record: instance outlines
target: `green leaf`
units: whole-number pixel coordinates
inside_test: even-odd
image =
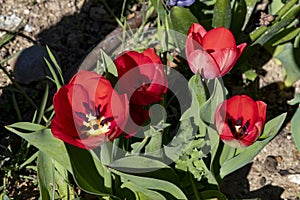
[[[245,1],[246,5],[246,9],[247,8],[245,20],[242,30],[244,30],[247,25],[254,10],[257,3],[257,0],[247,0]]]
[[[214,117],[216,109],[219,104],[225,100],[225,91],[224,87],[218,79],[214,79],[212,80],[211,80],[213,84],[213,90],[211,95],[209,99],[205,102],[200,111],[200,115],[203,121],[208,122],[206,123],[213,124],[214,122]]]
[[[152,178],[144,177],[137,176],[123,173],[116,170],[112,169],[112,172],[118,175],[122,178],[122,182],[126,182],[129,181],[143,188],[154,190],[163,191],[168,193],[172,195],[174,198],[179,199],[187,199],[187,198],[184,193],[180,190],[181,189],[172,183],[167,181]]]
[[[7,33],[5,33],[4,36],[1,37],[0,42],[0,48],[7,42],[11,40],[15,37],[15,34]]]
[[[122,169],[129,170],[133,172],[131,173],[139,173],[143,172],[143,170],[147,171],[152,170],[156,170],[164,168],[172,169],[169,166],[164,163],[157,160],[151,159],[146,157],[138,156],[127,156],[122,158],[121,158],[110,163],[109,166],[112,168],[117,169],[122,171]]]
[[[287,28],[281,31],[276,35],[274,36],[270,42],[272,42],[272,46],[276,46],[290,41],[295,38],[295,37],[299,35],[300,31],[300,28],[296,28],[293,26],[294,27]]]
[[[271,39],[284,27],[285,27],[291,23],[297,16],[300,10],[300,4],[297,5],[296,5],[279,21],[278,21],[275,23],[270,27],[260,27],[263,29],[267,29],[262,32],[265,34],[261,34],[259,38],[252,44],[252,46],[256,44],[264,45],[265,44]]]
[[[163,5],[161,0],[151,0],[151,2],[156,11],[157,11],[159,19],[165,19],[166,15],[166,11]]]
[[[127,188],[133,191],[138,199],[145,200],[166,200],[166,198],[164,196],[157,192],[150,190],[144,189],[144,188],[137,185],[131,182],[126,182],[121,185],[122,188]]]
[[[68,155],[66,151],[64,143],[60,140],[54,137],[52,134],[50,129],[47,129],[42,126],[37,124],[33,124],[25,122],[20,122],[5,127],[12,132],[18,135],[40,150],[44,152],[46,154],[51,157],[63,166],[70,172],[72,173],[72,171]],[[28,133],[24,133],[17,130],[18,129],[20,129],[23,128],[23,130],[32,131],[36,131],[34,132]],[[37,128],[40,127],[38,131]]]
[[[192,100],[190,112],[188,117],[193,117],[195,121],[195,124],[199,126],[200,122],[200,109],[202,105],[206,102],[206,94],[203,82],[201,80],[200,74],[198,73],[191,77],[188,84],[192,95]]]
[[[173,29],[185,35],[187,35],[188,31],[190,27],[193,23],[198,23],[198,21],[196,17],[192,14],[188,8],[178,7],[179,6],[175,6],[171,9],[170,16],[170,17]]]
[[[105,71],[107,73],[112,75],[116,77],[118,77],[118,72],[116,67],[114,63],[110,57],[101,49],[100,52],[101,59],[100,61],[100,65],[104,65]]]
[[[41,121],[43,116],[44,116],[44,113],[48,97],[49,91],[49,87],[47,83],[45,90],[41,103],[41,106],[40,106],[36,122],[38,124],[40,124]]]
[[[216,28],[222,26],[229,29],[230,28],[231,20],[231,7],[230,0],[217,0],[215,4],[213,13],[212,26]]]
[[[252,81],[253,81],[257,78],[258,74],[252,69],[250,69],[245,72],[244,73],[247,79],[251,80]]]
[[[87,150],[82,149],[65,143],[66,148],[69,156],[72,167],[74,180],[80,188],[89,193],[103,196],[111,194],[110,193],[110,188],[105,187],[104,183],[104,179],[99,172],[96,163],[101,165],[100,161],[95,160],[90,152]]]
[[[227,200],[227,198],[224,194],[219,191],[215,190],[205,190],[207,191],[200,192],[199,195],[201,199],[212,199],[223,200]]]
[[[43,200],[58,199],[66,200],[70,199],[70,196],[71,192],[68,183],[68,175],[66,171],[60,164],[56,162],[50,157],[46,154],[41,151],[39,151],[38,159],[37,162],[37,166],[39,185],[40,196]]]
[[[292,100],[288,101],[288,104],[291,105],[295,105],[299,103],[300,103],[300,93],[299,93],[297,94],[296,94],[294,98]]]
[[[238,38],[242,32],[244,24],[245,24],[245,20],[247,13],[247,6],[245,0],[236,0],[234,6],[235,4],[232,16],[230,29],[233,33],[236,39],[237,38]]]
[[[224,162],[220,170],[220,177],[223,178],[227,175],[244,166],[250,162],[263,148],[270,140],[274,138],[276,134],[279,130],[283,123],[286,117],[286,113],[284,113],[271,120],[265,125],[263,135],[260,137],[265,139],[256,141],[255,143],[248,147],[241,149],[239,149],[240,153],[234,157]]]
[[[293,138],[297,148],[298,148],[299,152],[300,150],[300,128],[299,124],[300,120],[300,106],[295,113],[291,121],[291,129]]]
[[[300,79],[300,57],[297,55],[300,55],[300,48],[293,48],[292,44],[291,43],[287,43],[285,47],[285,50],[275,57],[280,60],[285,70],[285,75],[286,73],[285,80],[285,85],[288,87],[292,86],[293,83],[299,79]]]

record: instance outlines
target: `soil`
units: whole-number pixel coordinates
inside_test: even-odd
[[[0,15],[15,15],[23,20],[13,40],[5,44],[0,50],[0,61],[35,44],[48,45],[55,53],[58,57],[66,79],[70,78],[86,55],[101,41],[117,27],[117,23],[114,19],[100,2],[95,0],[63,0],[59,1],[49,0],[37,0],[23,1],[9,0],[0,0]],[[288,105],[286,101],[292,99],[295,93],[300,93],[300,82],[295,83],[292,88],[285,88],[283,82],[284,78],[282,74],[282,68],[272,59],[263,64],[258,80],[260,87],[259,95],[268,105],[268,117],[271,118],[284,112],[288,111],[288,118],[280,132],[254,159],[253,162],[227,177],[222,187],[224,193],[233,198],[242,198],[279,199],[299,199],[300,185],[300,154],[296,148],[293,141],[289,122],[296,108]],[[5,92],[11,83],[8,77],[0,70],[0,84],[3,88],[0,105],[2,112],[0,121],[1,125],[5,125],[15,122],[17,117],[13,114],[9,108],[5,109],[9,105],[11,100],[10,93]],[[21,193],[26,194],[22,186],[27,183],[21,183],[9,191],[10,196],[19,199]],[[12,139],[17,139],[9,133],[4,132],[0,133],[1,145],[7,146]],[[14,61],[13,59],[3,65],[9,72],[13,72]],[[121,5],[114,6],[119,9]],[[114,12],[118,15],[118,9]],[[0,31],[0,37],[4,33]],[[116,0],[110,2],[115,4]],[[2,167],[4,159],[0,164]],[[1,159],[6,158],[2,156]]]

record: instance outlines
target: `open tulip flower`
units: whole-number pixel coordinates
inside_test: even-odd
[[[254,143],[260,135],[263,129],[265,123],[266,117],[266,104],[261,101],[255,101],[249,97],[245,95],[239,95],[231,98],[225,101],[219,105],[216,111],[215,116],[215,125],[216,129],[220,136],[223,142],[233,147],[239,148],[248,146]]]
[[[72,79],[69,84],[64,86],[55,94],[53,102],[55,112],[55,116],[51,124],[51,127],[53,135],[67,143],[85,149],[92,149],[97,147],[101,144],[110,140],[113,140],[121,134],[128,117],[128,101],[125,95],[118,95],[113,89],[109,81],[103,77],[96,73],[87,71],[79,71]]]
[[[162,100],[162,95],[166,93],[167,89],[167,82],[166,77],[164,71],[164,67],[160,59],[152,48],[149,48],[141,53],[134,51],[129,51],[122,54],[117,57],[114,62],[116,66],[118,73],[118,88],[121,93],[127,94],[130,99],[130,115],[135,123],[140,126],[147,120],[149,119],[148,109],[144,108],[151,104],[156,103]],[[127,132],[135,132],[136,128],[131,127],[127,129]]]
[[[204,78],[211,79],[224,75],[230,71],[243,51],[246,46],[246,43],[243,43],[237,46],[233,35],[230,30],[223,27],[219,27],[211,30],[207,32],[200,24],[194,23],[190,28],[188,32],[186,43],[186,54],[190,69],[194,74],[198,71]]]

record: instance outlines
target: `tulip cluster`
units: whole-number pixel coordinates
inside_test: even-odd
[[[68,84],[62,87],[54,96],[54,107],[56,115],[52,122],[52,132],[54,136],[68,143],[84,149],[90,149],[95,148],[105,142],[113,140],[124,133],[127,138],[136,134],[142,125],[149,121],[149,106],[163,100],[163,95],[167,92],[168,86],[163,64],[153,48],[148,48],[141,53],[134,51],[127,51],[116,57],[114,63],[118,73],[118,81],[114,89],[107,78],[93,72],[79,71]],[[199,24],[194,23],[189,29],[186,41],[186,56],[190,68],[193,73],[199,73],[203,79],[212,79],[223,76],[230,71],[245,48],[247,43],[237,45],[230,30],[220,27],[207,31]],[[263,129],[266,117],[266,104],[260,101],[255,101],[245,95],[231,97],[219,105],[216,110],[215,117],[215,127],[221,138],[225,143],[235,147],[244,147],[253,144],[260,135]]]
[[[150,48],[141,53],[130,51],[118,56],[114,62],[118,71],[119,79],[118,92],[114,89],[109,81],[104,77],[93,72],[85,71],[80,71],[73,77],[69,83],[61,88],[54,96],[54,108],[56,113],[51,125],[52,132],[54,136],[72,145],[86,149],[93,149],[105,142],[114,140],[117,137],[124,133],[130,136],[134,135],[139,129],[149,118],[148,109],[149,105],[160,101],[167,90],[167,84],[163,66],[159,58],[153,49]]]

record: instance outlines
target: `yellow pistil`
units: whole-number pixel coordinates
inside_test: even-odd
[[[111,123],[103,116],[102,116],[98,119],[90,114],[85,116],[87,121],[83,121],[83,126],[87,128],[88,130],[85,131],[86,135],[89,136],[97,136],[103,134],[104,134],[110,131],[110,125]]]

